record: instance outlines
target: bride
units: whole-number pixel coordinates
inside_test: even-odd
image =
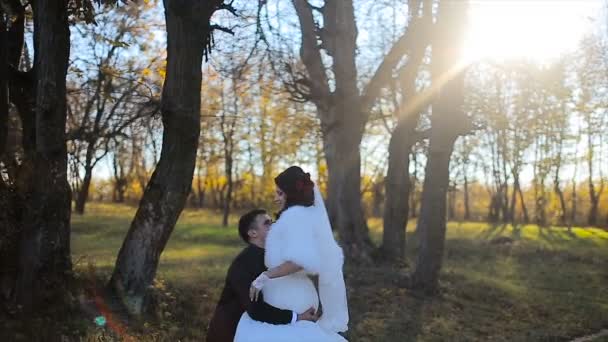
[[[274,325],[255,321],[245,312],[239,321],[234,342],[342,342],[347,341],[337,332],[346,332],[348,322],[348,311],[345,285],[342,272],[343,258],[342,251],[334,239],[326,210],[319,190],[310,179],[310,175],[297,166],[291,166],[274,179],[277,189],[277,198],[282,208],[278,214],[278,219],[269,232],[266,243],[265,262],[268,270],[260,275],[252,284],[251,295],[255,301],[259,291],[263,291],[263,299],[272,306],[301,313],[311,308],[319,310],[319,300],[322,307],[322,314],[318,322],[300,321],[287,325]],[[319,294],[308,275],[318,275]]]

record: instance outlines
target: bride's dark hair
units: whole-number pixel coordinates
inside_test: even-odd
[[[286,202],[284,207],[277,214],[277,220],[283,212],[292,206],[298,205],[308,207],[314,205],[314,182],[311,181],[309,173],[305,173],[299,166],[291,166],[282,172],[274,179],[277,186],[280,189],[286,194]]]

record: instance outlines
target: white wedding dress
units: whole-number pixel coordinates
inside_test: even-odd
[[[347,331],[348,315],[346,293],[342,270],[343,262],[343,252],[334,239],[321,195],[315,186],[315,203],[312,207],[294,206],[284,211],[276,223],[272,226],[267,238],[265,259],[266,267],[272,268],[289,261],[303,267],[302,271],[284,277],[272,279],[266,283],[263,289],[264,300],[275,307],[302,313],[311,307],[318,308],[320,299],[323,314],[318,322],[300,321],[285,325],[274,325],[252,320],[245,311],[239,322],[234,341],[239,342],[343,342],[347,340],[337,333]],[[319,276],[319,295],[313,283],[306,274],[314,274]]]

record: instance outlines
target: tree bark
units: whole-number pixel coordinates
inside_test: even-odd
[[[430,35],[420,35],[417,45],[410,50],[407,64],[400,69],[399,76],[402,102],[398,109],[398,122],[391,135],[388,151],[388,168],[385,183],[386,198],[383,219],[383,237],[381,249],[383,256],[389,260],[394,261],[405,258],[406,244],[406,229],[410,211],[409,205],[410,193],[412,185],[410,179],[409,168],[411,151],[417,141],[425,137],[423,133],[417,133],[416,129],[422,110],[430,104],[424,96],[416,92],[416,82],[419,69],[425,54],[426,49],[430,42]],[[432,15],[430,7],[424,9],[423,18],[418,17],[419,6],[411,9],[410,25],[415,25],[416,21],[421,20],[432,22]]]
[[[456,190],[454,184],[449,184],[448,187],[448,196],[447,201],[448,205],[447,212],[447,217],[448,221],[450,221],[454,220],[456,216],[455,207],[456,198],[455,193],[456,195]]]
[[[593,179],[593,146],[589,145],[589,150],[590,150],[588,158],[588,168],[589,172],[588,183],[589,192],[590,206],[587,219],[587,224],[590,226],[595,226],[598,222],[598,218],[599,200],[604,187],[603,180],[600,179],[601,184],[598,190]],[[591,139],[588,140],[591,142]]]
[[[371,213],[372,217],[382,217],[382,207],[385,201],[385,195],[383,191],[385,181],[381,179],[372,182],[372,206]]]
[[[17,139],[19,134],[24,134],[16,126],[16,119],[10,111],[10,101],[17,106],[15,93],[11,92],[16,88],[14,76],[18,75],[16,68],[19,64],[24,37],[24,15],[25,9],[17,1],[12,1],[10,8],[0,8],[0,148],[0,161],[4,163],[2,172],[6,172],[7,180],[0,176],[0,231],[0,282],[0,301],[12,299],[15,293],[17,279],[19,275],[19,253],[20,235],[22,228],[21,220],[23,211],[26,207],[25,203],[26,199],[19,193],[22,189],[20,180],[24,179],[25,173],[20,171],[23,163],[18,163],[15,157],[19,147],[9,143],[11,135],[15,134],[12,138]],[[11,17],[12,22],[8,31],[6,17]],[[28,103],[32,103],[33,91],[28,93],[30,99]],[[19,98],[25,100],[25,96]],[[30,111],[33,106],[29,106]]]
[[[449,184],[449,165],[455,142],[459,136],[471,130],[471,121],[465,114],[462,107],[464,102],[464,74],[457,63],[461,53],[466,13],[468,3],[464,1],[441,1],[438,9],[437,30],[433,44],[432,69],[432,86],[437,92],[432,107],[430,142],[421,204],[422,206],[417,228],[421,240],[415,270],[412,276],[412,286],[427,293],[437,293],[439,273],[442,265],[445,240],[446,224],[446,195]]]
[[[559,176],[559,171],[556,171],[554,179],[554,191],[558,197],[560,205],[559,222],[559,224],[563,225],[566,224],[566,205],[563,191],[561,190]]]
[[[85,167],[84,165],[85,172],[81,186],[77,194],[75,206],[75,210],[77,214],[82,215],[85,213],[85,209],[86,203],[88,199],[91,181],[92,179],[93,166],[94,148],[95,144],[90,142],[87,147],[85,158]]]
[[[4,13],[2,9],[0,9],[0,160],[4,159],[4,154],[6,150],[8,135],[9,107],[9,82],[8,75],[9,77],[8,50],[8,31],[7,33],[4,17]],[[0,176],[0,182],[4,182],[2,178]]]
[[[518,175],[519,174],[512,170],[513,179],[513,190],[511,194],[510,205],[510,209],[509,213],[508,222],[515,223],[516,214],[517,194],[518,189],[519,185]]]
[[[388,170],[385,182],[385,188],[386,198],[384,210],[383,223],[382,254],[387,258],[391,260],[396,260],[405,258],[406,242],[406,228],[409,215],[409,194],[410,190],[409,167],[409,155],[413,144],[409,140],[415,128],[410,122],[404,120],[399,122],[391,136],[389,144]]]
[[[526,224],[530,222],[530,220],[527,208],[524,197],[523,192],[518,182],[517,190],[518,189],[519,196],[522,210],[523,216],[523,223],[527,223]]]
[[[66,277],[71,269],[70,248],[70,207],[71,195],[67,178],[67,154],[65,128],[66,124],[66,78],[70,46],[70,33],[68,25],[67,2],[54,0],[40,0],[33,3],[34,20],[35,68],[36,72],[35,145],[34,165],[32,183],[33,187],[29,196],[23,228],[20,247],[21,272],[18,281],[17,299],[27,311],[51,293],[62,289]]]
[[[576,181],[578,173],[578,154],[579,153],[575,152],[574,161],[575,159],[574,171],[572,175],[571,182],[571,194],[572,192],[571,201],[571,209],[568,226],[569,232],[576,221],[577,211],[577,185]],[[576,146],[578,151],[578,140]],[[580,136],[580,130],[579,132],[579,138]]]
[[[359,148],[363,132],[363,126],[354,119],[335,126],[331,129],[323,129],[323,140],[328,172],[328,192],[327,209],[331,221],[341,237],[341,242],[346,254],[353,258],[361,260],[367,260],[373,247],[364,215],[361,199],[360,154]],[[349,108],[344,108],[345,113],[357,113],[356,105]],[[341,103],[343,107],[349,107],[346,98]]]
[[[233,165],[232,154],[226,155],[225,166],[225,171],[227,179],[226,194],[225,199],[223,205],[223,210],[222,225],[227,228],[228,224],[228,220],[233,199],[233,172],[232,167],[233,169]]]
[[[204,184],[204,180],[202,174],[202,165],[198,165],[200,166],[197,169],[197,196],[196,194],[197,202],[197,207],[201,209],[204,207],[205,203],[206,184]],[[203,157],[199,158],[200,164],[202,164],[202,158]]]
[[[433,293],[437,292],[439,272],[441,268],[445,241],[446,223],[446,197],[449,180],[449,163],[452,150],[447,140],[443,145],[434,146],[432,139],[429,152],[430,155],[427,164],[423,189],[420,214],[417,225],[420,243],[413,280],[413,287],[428,293]]]
[[[147,305],[146,293],[155,276],[160,256],[172,232],[178,218],[186,202],[191,187],[200,132],[200,112],[201,66],[206,38],[211,32],[210,17],[222,2],[218,1],[188,1],[164,0],[167,35],[167,68],[161,103],[164,132],[160,159],[142,197],[139,207],[118,255],[114,271],[109,284],[131,314],[141,314]]]
[[[125,167],[122,159],[125,152],[119,147],[117,151],[114,152],[113,159],[114,182],[113,197],[113,201],[116,203],[124,203],[125,199],[125,194],[128,183],[127,175],[125,175]]]
[[[464,171],[464,182],[463,186],[464,196],[464,220],[466,221],[470,221],[471,219],[470,209],[469,190],[468,177],[466,173],[466,167]]]
[[[88,199],[89,195],[89,191],[92,178],[92,167],[85,167],[85,172],[81,186],[78,190],[78,193],[76,194],[75,211],[77,214],[82,215],[85,213],[85,209]]]
[[[411,208],[409,210],[411,218],[418,218],[418,205],[416,197],[416,188],[419,181],[418,172],[418,165],[417,156],[418,152],[414,151],[412,154],[412,160],[414,168],[411,184],[410,197]]]
[[[595,226],[597,225],[597,221],[599,202],[598,196],[595,194],[595,190],[593,185],[589,185],[590,193],[590,206],[588,214],[587,224],[590,226]]]
[[[232,90],[234,95],[233,100],[233,110],[234,112],[230,122],[226,122],[227,116],[227,111],[224,105],[224,92],[222,89],[222,107],[223,109],[220,124],[222,132],[224,156],[224,170],[227,181],[226,186],[226,193],[224,198],[222,224],[224,227],[228,227],[228,221],[233,200],[234,179],[233,181],[234,171],[233,169],[234,165],[233,159],[234,155],[234,140],[236,120],[237,120],[236,116],[239,112],[238,100],[238,89],[237,84],[240,80],[240,76],[236,68],[232,73]]]

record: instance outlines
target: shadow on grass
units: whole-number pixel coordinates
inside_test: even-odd
[[[596,237],[592,239],[588,238],[583,238],[573,231],[566,229],[568,228],[554,227],[537,227],[539,240],[545,242],[554,248],[565,249],[580,251],[587,249],[596,249],[600,247],[599,241],[595,241],[595,239],[600,239],[603,237],[592,229],[584,229],[583,232],[590,235],[595,235]],[[583,228],[576,228],[580,231]]]
[[[424,320],[421,316],[426,302],[408,290],[399,287],[398,283],[403,274],[403,269],[386,264],[376,267],[356,265],[348,265],[345,273],[349,300],[350,324],[346,336],[349,341],[371,342],[380,341],[386,342],[417,341],[422,330]]]
[[[534,253],[519,253],[517,261],[513,265],[513,277],[525,291],[527,317],[531,323],[529,340],[568,340],[594,332],[608,326],[608,299],[605,289],[605,282],[608,277],[608,271],[603,265],[607,264],[608,259],[585,257],[564,251],[541,250]]]
[[[491,240],[491,239],[501,235],[507,228],[507,224],[505,223],[501,224],[497,223],[494,223],[490,225],[489,224],[487,229],[485,229],[479,234],[477,238],[479,239],[486,240]]]
[[[413,342],[418,340],[422,331],[423,323],[422,314],[425,304],[424,300],[419,299],[415,299],[408,302],[407,313],[404,317],[396,317],[388,322],[386,332],[383,336],[379,337],[378,341],[388,341],[398,335],[404,342],[412,341]]]

